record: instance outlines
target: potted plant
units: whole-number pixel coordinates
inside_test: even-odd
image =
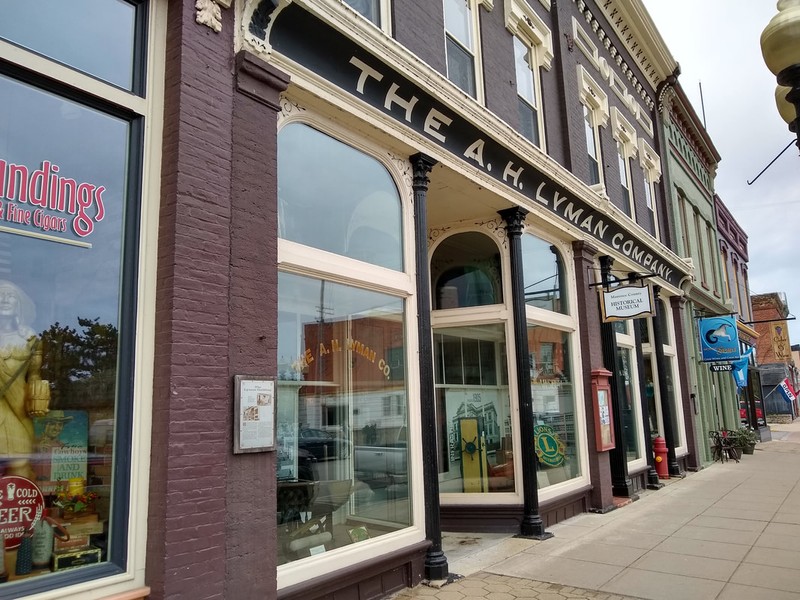
[[[733,433],[735,434],[734,446],[741,448],[744,454],[753,454],[755,446],[758,441],[758,437],[755,431],[747,427],[741,427]]]

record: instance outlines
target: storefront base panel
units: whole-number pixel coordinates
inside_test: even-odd
[[[524,513],[522,505],[472,505],[468,506],[441,506],[442,530],[452,532],[488,533],[519,533]],[[590,504],[590,487],[540,504],[540,515],[546,527],[562,521],[587,511]]]
[[[635,495],[647,489],[647,479],[649,467],[644,467],[643,469],[631,472],[628,475],[632,483],[631,488]]]
[[[590,488],[583,490],[545,502],[540,503],[540,511],[545,528],[588,511],[590,504]]]
[[[331,574],[311,579],[302,583],[278,591],[278,600],[376,600],[406,588],[418,585],[424,577],[425,554],[431,543],[425,541],[386,556],[348,566]]]

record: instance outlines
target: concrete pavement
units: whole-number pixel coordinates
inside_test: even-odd
[[[618,600],[633,598],[656,600],[800,600],[800,418],[790,425],[771,425],[773,441],[758,444],[754,455],[745,455],[740,462],[718,463],[682,479],[668,479],[663,490],[642,492],[640,500],[604,515],[585,513],[549,528],[555,537],[545,541],[517,539],[507,535],[445,534],[442,542],[452,573],[460,576],[450,583],[434,582],[395,594],[394,600],[417,598],[436,600],[514,600],[521,597],[543,600],[572,600],[587,599]]]

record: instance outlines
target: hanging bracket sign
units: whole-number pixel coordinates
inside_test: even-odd
[[[600,290],[601,298],[602,318],[603,322],[612,322],[637,318],[644,318],[653,316],[653,309],[654,303],[651,285],[643,286],[621,286],[608,290]]]

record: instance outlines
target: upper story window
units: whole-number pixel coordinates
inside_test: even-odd
[[[305,124],[291,122],[279,132],[278,202],[279,234],[280,238],[394,270],[403,270],[402,245],[402,214],[397,188],[386,168],[375,159]],[[306,176],[311,171],[315,177]]]
[[[585,104],[583,108],[584,120],[584,128],[589,166],[589,183],[592,185],[602,185],[600,165],[600,151],[598,135],[598,131],[594,123],[594,119],[592,113]]]
[[[636,134],[632,125],[627,121],[616,107],[612,107],[611,111],[612,131],[613,136],[617,143],[617,153],[621,191],[622,210],[632,219],[636,220],[636,215],[632,184],[631,161],[636,155],[638,151]]]
[[[631,177],[629,160],[625,153],[623,145],[617,141],[617,153],[621,190],[622,206],[626,214],[633,219],[635,219],[635,209],[633,199],[633,195],[631,192]]]
[[[141,1],[123,1],[99,2],[95,0],[74,0],[70,2],[60,2],[56,0],[7,0],[3,5],[3,17],[0,21],[0,37],[15,44],[116,86],[143,95],[144,47],[135,45],[135,40],[142,35],[141,24],[146,17],[146,4]]]
[[[541,107],[541,91],[539,73],[541,67],[549,69],[552,63],[553,53],[551,34],[546,25],[524,0],[510,0],[505,3],[506,28],[513,34],[514,53],[520,125],[520,132],[540,148],[544,148],[544,122]]]
[[[660,239],[660,232],[658,216],[658,212],[656,204],[655,185],[661,178],[661,164],[660,159],[653,149],[643,138],[638,138],[639,162],[644,174],[645,194],[645,202],[650,220],[649,224],[645,223],[640,220],[640,224],[647,229],[648,225],[653,229],[649,229],[656,239]]]
[[[389,12],[388,0],[344,0],[346,4],[370,21],[379,28],[388,32]]]
[[[534,68],[533,55],[533,50],[527,46],[518,38],[514,36],[514,51],[518,99],[520,132],[537,146],[541,146],[540,133],[542,129],[541,122],[541,116],[539,108],[539,89],[537,73]]]
[[[444,0],[444,14],[447,69],[447,77],[460,88],[475,99],[482,100],[479,96],[478,71],[479,60],[478,49],[478,19],[477,8],[475,0]]]
[[[598,191],[602,190],[604,186],[599,128],[607,124],[609,118],[608,97],[582,66],[578,64],[578,75],[580,90],[580,100],[583,105],[584,128],[586,141],[589,170],[588,177],[588,183]]]

